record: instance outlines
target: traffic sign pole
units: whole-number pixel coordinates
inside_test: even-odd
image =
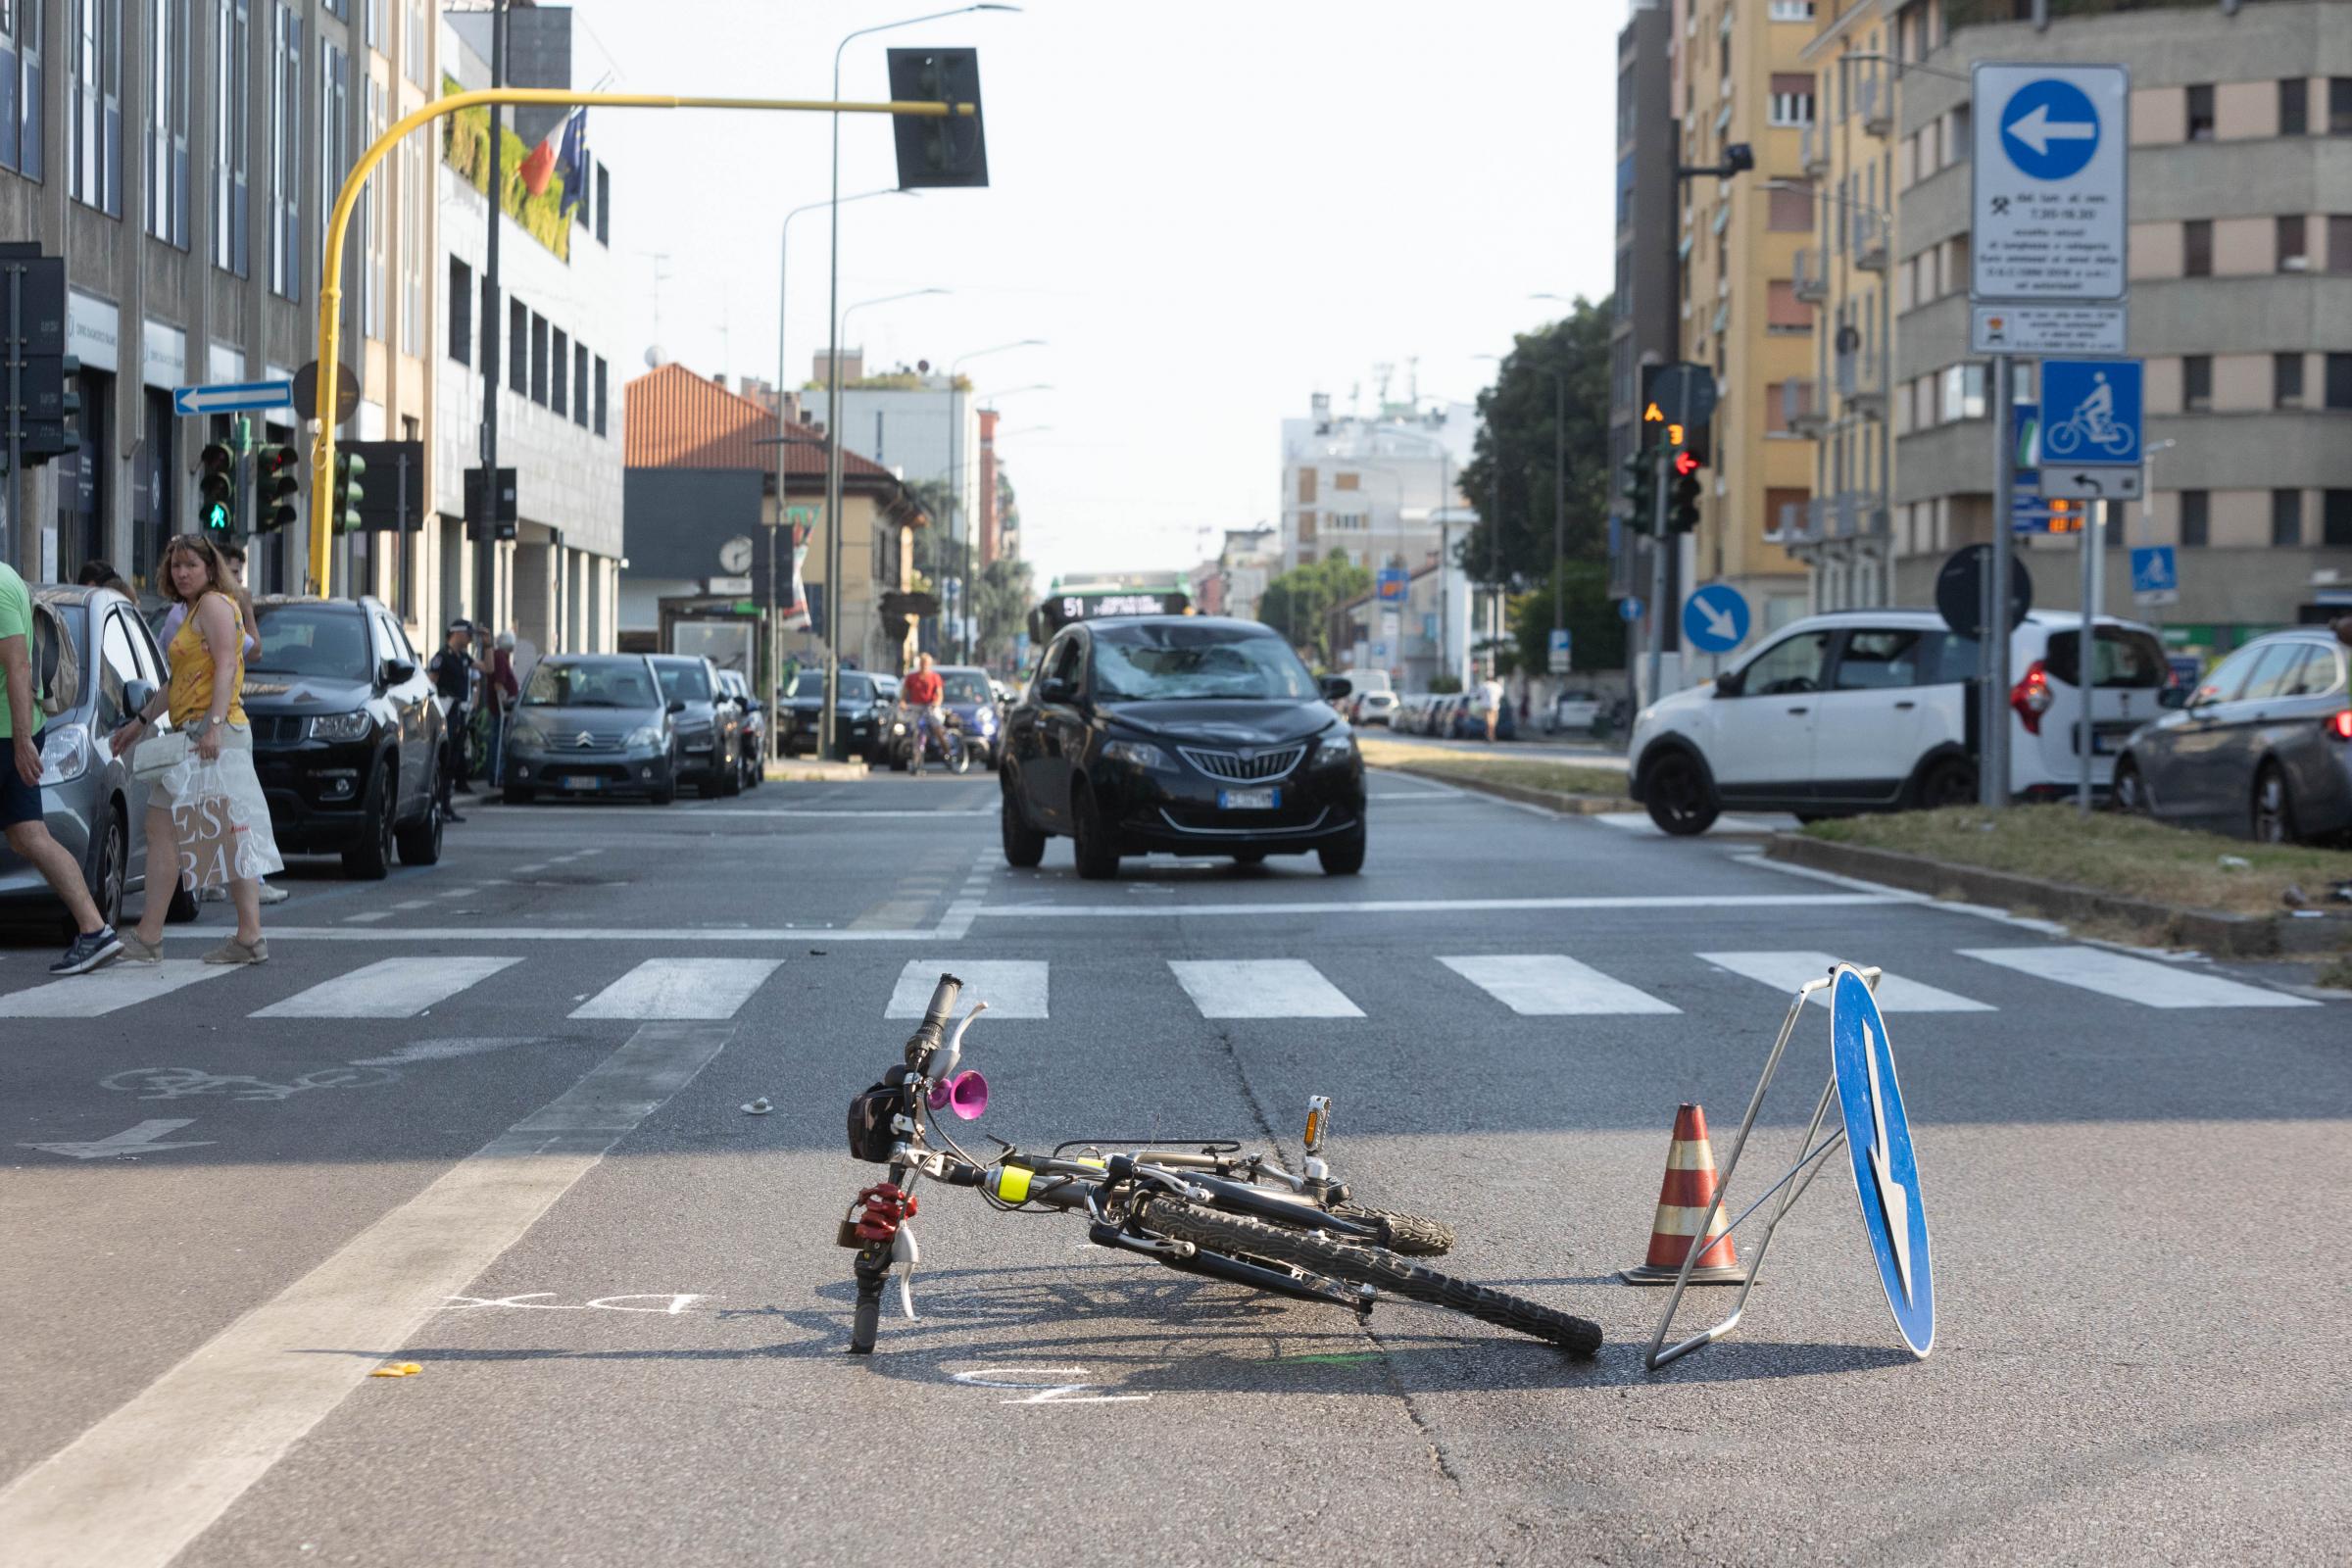
[[[1662,439],[1657,445],[1653,522],[1651,589],[1648,603],[1654,610],[1666,604],[1667,582],[1665,553],[1668,537],[1669,448]],[[1662,659],[1665,616],[1661,610],[1649,616],[1645,704],[1655,703],[1662,694]]]
[[[2099,534],[2107,509],[2103,502],[2084,506],[2082,532],[2082,628],[2078,641],[2076,688],[2081,697],[2076,741],[2079,756],[2078,802],[2079,814],[2088,816],[2092,809],[2095,742],[2092,718],[2092,694],[2096,688],[2095,624],[2098,605]]]
[[[1984,612],[1981,618],[1982,718],[1980,753],[1980,801],[1986,808],[1998,810],[2009,805],[2008,715],[2006,703],[2011,616],[2008,599],[2012,530],[1998,501],[2013,494],[2016,453],[2011,431],[2013,393],[2013,361],[2001,354],[1990,361],[1994,384],[1993,429],[1995,452],[1994,495],[1996,499],[1983,596]]]

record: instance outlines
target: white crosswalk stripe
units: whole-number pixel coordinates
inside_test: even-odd
[[[2137,958],[2100,949],[2068,945],[1962,950],[1962,955],[2032,976],[2158,1008],[2227,1007],[2230,1008],[2314,1006],[2324,1004],[2177,965]]]
[[[168,960],[152,966],[119,960],[82,976],[60,979],[0,997],[0,1017],[68,1019],[102,1016],[172,993],[190,985],[223,976],[237,966],[206,964],[200,960]]]
[[[1439,961],[1521,1015],[1540,1016],[1621,1014],[1676,1014],[1678,1007],[1563,955],[1487,955],[1440,957]]]
[[[416,1016],[445,1000],[521,961],[519,957],[476,956],[434,956],[384,959],[311,987],[249,1014],[256,1018],[404,1018]]]
[[[1168,960],[1170,968],[1204,1018],[1363,1017],[1363,1011],[1305,959],[1257,959],[1253,960]]]
[[[976,1002],[988,1003],[987,1020],[1048,1018],[1049,965],[1046,960],[990,960],[926,958],[907,961],[898,979],[885,1014],[888,1019],[922,1018],[941,973],[953,973],[964,982],[958,1015]]]
[[[780,959],[675,957],[643,961],[568,1015],[575,1019],[676,1020],[722,1020],[730,1018],[778,966]]]
[[[1773,987],[1787,998],[1808,981],[1825,978],[1838,958],[1829,953],[1804,950],[1778,951],[1709,952],[1695,955],[1707,962]],[[1998,1010],[1990,1005],[1888,971],[1883,973],[1875,994],[1882,1012],[1978,1012]],[[1827,1006],[1829,994],[1826,990],[1813,993],[1812,1003]]]

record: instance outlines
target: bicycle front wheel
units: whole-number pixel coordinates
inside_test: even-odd
[[[1165,1199],[1152,1199],[1140,1205],[1143,1228],[1212,1250],[1291,1265],[1316,1274],[1373,1286],[1408,1299],[1461,1313],[1487,1323],[1548,1342],[1582,1357],[1593,1354],[1603,1341],[1598,1324],[1407,1262],[1382,1250],[1336,1241],[1316,1232],[1292,1230],[1245,1216],[1223,1213]]]

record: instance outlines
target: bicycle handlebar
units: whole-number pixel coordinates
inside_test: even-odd
[[[923,1068],[930,1054],[943,1042],[947,1023],[960,995],[962,981],[954,975],[943,973],[940,977],[923,1018],[905,1049],[907,1066],[919,1071]]]

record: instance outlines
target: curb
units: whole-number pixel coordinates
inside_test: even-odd
[[[1397,763],[1375,764],[1383,769],[1569,815],[1586,815],[1642,809],[1636,803],[1623,797],[1574,794],[1474,779],[1441,771]]]
[[[2352,940],[2352,918],[2328,914],[2315,920],[2282,915],[2243,915],[2173,906],[2012,873],[1963,865],[1900,852],[1838,844],[1784,831],[1766,841],[1765,856],[1791,864],[1939,897],[1954,893],[1970,902],[2064,920],[2109,919],[2129,922],[2158,931],[2167,944],[2222,955],[2250,957],[2329,953]]]

